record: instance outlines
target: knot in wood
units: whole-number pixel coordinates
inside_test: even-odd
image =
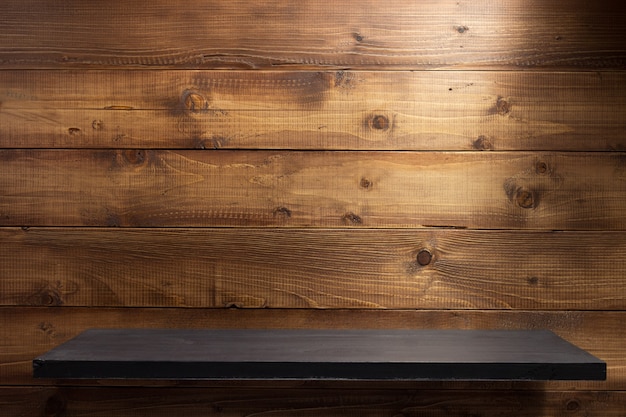
[[[360,182],[359,184],[361,188],[370,190],[373,186],[373,182],[370,180],[366,178],[361,178]]]
[[[496,104],[496,109],[498,114],[503,115],[510,113],[511,109],[511,105],[509,101],[502,97],[498,97]]]
[[[537,174],[544,174],[548,173],[549,169],[548,165],[547,163],[543,161],[538,161],[535,166],[535,170]]]
[[[40,305],[49,306],[59,306],[63,304],[63,302],[61,299],[60,294],[53,292],[46,292],[40,294]]]
[[[418,252],[417,256],[417,260],[418,264],[422,266],[426,266],[430,264],[432,260],[432,253],[427,249],[422,249]]]
[[[351,88],[354,86],[355,78],[354,74],[344,70],[340,70],[335,73],[334,80],[334,86],[341,88]]]
[[[577,399],[572,399],[568,400],[565,407],[567,411],[577,411],[581,408],[580,403]]]
[[[275,208],[273,213],[275,217],[285,218],[289,218],[293,215],[292,214],[291,210],[286,207],[280,207]]]
[[[186,91],[183,95],[183,102],[185,109],[189,111],[194,113],[201,112],[208,110],[209,105],[207,99],[201,94],[196,92],[190,91]]]
[[[482,135],[480,135],[473,143],[473,147],[478,150],[493,150],[493,145],[491,141],[486,136]]]
[[[383,131],[388,129],[390,125],[390,121],[389,121],[388,117],[387,117],[383,115],[375,115],[371,118],[370,123],[370,127],[376,130],[381,130]]]
[[[348,225],[359,225],[363,223],[363,221],[361,217],[351,212],[347,212],[342,218],[345,224]]]
[[[533,192],[527,189],[521,188],[517,190],[515,197],[515,201],[518,206],[525,209],[530,209],[535,207],[535,197]]]
[[[80,128],[75,127],[71,127],[68,129],[68,133],[70,136],[74,136],[79,135],[82,133]]]
[[[124,157],[130,164],[137,165],[141,164],[146,161],[147,156],[145,150],[126,150],[124,151],[123,152]]]
[[[29,304],[33,305],[42,306],[60,306],[64,304],[61,293],[57,290],[52,288],[42,288],[30,297],[29,298]]]
[[[59,417],[65,415],[66,407],[66,402],[64,398],[59,394],[55,394],[49,398],[46,402],[44,412],[45,417]]]

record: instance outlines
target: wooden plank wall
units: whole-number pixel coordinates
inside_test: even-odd
[[[6,416],[373,416],[623,416],[626,403],[626,27],[626,7],[622,1],[465,0],[255,1],[186,0],[88,1],[3,0],[0,6],[0,409]],[[410,328],[550,329],[608,362],[607,382],[494,383],[262,383],[59,381],[32,380],[31,359],[90,327]]]

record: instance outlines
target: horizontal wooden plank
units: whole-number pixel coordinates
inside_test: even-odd
[[[171,416],[179,413],[189,417],[222,416],[244,416],[260,415],[269,417],[292,416],[308,417],[319,416],[327,417],[353,415],[367,417],[416,416],[443,417],[464,417],[470,415],[489,417],[508,415],[528,417],[567,415],[582,415],[590,417],[621,417],[626,406],[626,392],[586,391],[541,391],[427,390],[406,389],[402,390],[376,389],[342,390],[332,389],[281,389],[263,388],[253,389],[153,388],[102,388],[69,387],[65,388],[1,387],[0,392],[0,402],[6,417],[40,417],[44,409],[47,416],[79,416],[101,417],[114,415],[120,417]]]
[[[0,305],[19,306],[223,307],[313,308],[462,309],[533,309],[626,310],[626,293],[617,290],[625,285],[626,234],[622,232],[533,232],[412,229],[408,230],[336,229],[140,229],[0,228]]]
[[[336,67],[343,68],[521,68],[623,68],[626,63],[626,28],[621,24],[626,16],[626,9],[620,0],[591,1],[571,0],[566,8],[557,3],[534,0],[516,1],[421,1],[393,0],[385,2],[370,0],[348,3],[291,0],[282,2],[238,0],[227,2],[188,0],[183,8],[166,0],[132,3],[117,1],[104,8],[92,3],[75,0],[54,4],[40,0],[6,0],[0,7],[3,23],[0,33],[0,68],[132,67],[207,68]]]
[[[293,380],[418,381],[499,380],[512,381],[579,380],[606,380],[606,366],[604,362],[546,330],[356,330],[206,329],[89,329],[71,340],[33,359],[33,377],[50,379],[127,380]]]
[[[625,150],[626,72],[591,73],[499,72],[483,71],[399,72],[338,71],[334,72],[234,71],[1,71],[0,76],[0,148],[129,148],[364,149],[457,150]]]
[[[523,311],[472,311],[450,310],[440,311],[422,310],[400,311],[344,310],[317,310],[303,309],[286,311],[273,309],[195,309],[59,308],[24,307],[20,308],[0,308],[0,379],[4,385],[45,385],[86,384],[105,385],[114,383],[101,380],[82,383],[76,380],[33,380],[32,375],[32,359],[71,338],[87,328],[117,328],[122,325],[127,328],[229,328],[268,329],[272,328],[317,329],[392,329],[396,328],[415,329],[548,329],[607,363],[607,382],[552,381],[539,383],[523,382],[483,382],[481,386],[463,382],[447,381],[438,387],[452,389],[460,387],[544,389],[623,389],[626,385],[626,331],[623,325],[626,316],[625,312],[595,312],[573,311],[545,312]],[[415,389],[437,386],[419,382],[404,383],[386,382],[393,388],[410,387]],[[298,386],[295,381],[286,381],[283,387]],[[324,387],[324,381],[311,387]],[[245,386],[242,381],[232,386]],[[220,386],[214,382],[206,385]],[[251,386],[263,386],[256,382]]]
[[[345,227],[417,227],[444,226],[476,228],[563,229],[624,229],[626,225],[626,159],[622,153],[548,153],[470,152],[466,153],[364,152],[175,151],[2,150],[0,154],[0,226],[298,226]]]

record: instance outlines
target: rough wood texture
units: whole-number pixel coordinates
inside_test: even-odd
[[[126,229],[9,228],[0,230],[0,241],[4,243],[0,256],[0,305],[62,306],[179,307],[302,308],[557,309],[580,310],[622,310],[626,308],[626,294],[622,290],[626,260],[626,235],[622,232],[532,232],[411,229],[399,230],[220,229]]]
[[[617,0],[589,1],[583,0],[568,1],[567,7],[558,2],[508,0],[496,2],[485,0],[447,1],[365,0],[355,3],[288,0],[278,4],[273,1],[220,1],[187,0],[184,8],[167,0],[130,2],[117,0],[104,7],[98,4],[76,0],[54,3],[38,0],[5,0],[0,7],[4,22],[0,40],[0,68],[66,68],[75,67],[108,68],[116,67],[195,68],[347,67],[352,68],[561,68],[574,69],[623,68],[626,63],[626,27],[622,24],[626,16],[624,2]]]
[[[464,71],[426,72],[336,71],[330,72],[236,71],[232,72],[198,71],[2,71],[0,75],[0,148],[195,148],[452,150],[625,150],[626,74],[620,72],[584,73]]]
[[[499,417],[505,415],[514,415],[519,417],[554,416],[622,417],[626,402],[626,392],[533,391],[439,390],[417,390],[409,388],[403,390],[367,389],[281,389],[271,388],[247,389],[151,388],[11,388],[3,387],[0,391],[0,403],[6,417],[74,416],[79,417],[170,417],[174,411],[189,417],[222,416],[255,416],[282,417],[286,416],[311,417],[345,416],[382,417],[404,416],[409,417],[465,417],[469,415],[479,415],[483,417]]]
[[[513,311],[468,311],[456,310],[434,311],[424,310],[402,311],[332,310],[221,309],[217,310],[197,309],[152,309],[102,308],[0,308],[0,322],[3,328],[0,343],[0,378],[5,385],[76,384],[76,380],[32,380],[32,359],[89,328],[118,328],[122,324],[127,328],[232,328],[259,329],[272,328],[305,329],[310,328],[353,329],[366,328],[389,329],[401,328],[410,329],[548,329],[607,363],[607,382],[548,382],[537,385],[519,382],[517,386],[511,382],[491,383],[486,382],[482,385],[456,385],[465,388],[491,387],[493,383],[501,389],[514,387],[556,389],[614,389],[623,390],[626,386],[626,331],[623,325],[626,316],[625,312],[592,312],[576,311],[538,312],[521,310]],[[446,382],[438,387],[453,389],[455,382]],[[388,382],[388,387],[401,389],[404,385]],[[108,385],[113,383],[101,380],[91,382],[97,385]],[[178,381],[169,381],[165,385],[175,385]],[[435,390],[436,385],[421,385]],[[311,388],[323,386],[311,384]],[[294,386],[288,381],[285,386]],[[374,388],[384,388],[384,384]]]
[[[0,150],[0,224],[5,226],[272,226],[385,227],[420,227],[443,226],[478,228],[561,229],[626,229],[626,159],[623,154],[515,153],[421,153],[405,152],[367,153],[236,151],[86,151]]]
[[[537,0],[311,1],[113,0],[105,4],[83,1],[5,0],[0,3],[0,149],[0,227],[0,254],[0,409],[11,416],[224,414],[229,415],[433,415],[624,416],[626,385],[624,238],[626,227],[626,3],[620,0],[558,2]],[[210,391],[129,391],[109,388],[69,391],[7,387],[32,384],[30,360],[88,327],[115,327],[122,323],[131,327],[448,328],[549,328],[609,362],[609,382],[564,384],[409,385],[410,394],[391,384],[385,398],[330,389],[313,396],[319,385],[290,395],[251,392],[232,397],[227,388],[216,399]],[[384,311],[379,308],[429,308],[437,311]],[[222,306],[297,308],[227,310]],[[20,230],[12,226],[55,226],[59,228]],[[445,226],[496,231],[434,229],[430,226]],[[477,395],[476,388],[500,390]],[[64,304],[61,308],[21,307]],[[537,391],[520,394],[507,388]]]

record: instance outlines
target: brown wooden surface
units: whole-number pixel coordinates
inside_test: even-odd
[[[506,391],[446,390],[442,391],[406,389],[402,390],[361,389],[339,390],[321,389],[317,390],[268,388],[262,389],[144,388],[44,388],[0,388],[0,401],[5,417],[76,416],[102,417],[114,415],[119,417],[172,416],[173,411],[190,417],[211,416],[254,416],[258,415],[274,417],[291,416],[305,417],[339,415],[355,415],[367,417],[391,417],[400,415],[410,417],[426,416],[433,417],[464,417],[472,414],[487,417],[510,415],[522,417],[583,415],[590,417],[620,417],[624,415],[618,408],[626,408],[626,392],[530,391]]]
[[[2,71],[0,75],[0,148],[219,148],[445,150],[625,150],[626,74],[621,72],[503,72],[481,71],[408,72],[354,71],[298,72],[270,71]]]
[[[358,3],[289,0],[281,2],[236,0],[227,2],[188,0],[183,7],[168,0],[130,2],[117,0],[104,7],[96,3],[72,0],[57,4],[39,0],[5,0],[0,7],[3,23],[0,39],[0,68],[61,68],[76,67],[99,68],[151,67],[156,68],[270,68],[274,67],[405,68],[561,68],[575,69],[623,68],[626,62],[626,26],[622,24],[626,15],[624,3],[618,0],[553,2],[508,0],[496,2],[485,0],[446,1],[364,0]]]
[[[81,1],[8,0],[0,2],[0,213],[0,412],[9,416],[287,415],[310,416],[623,416],[626,405],[625,263],[626,199],[626,3],[619,0],[549,2],[538,0],[312,1],[112,1],[105,4]],[[460,328],[549,329],[608,362],[608,382],[335,385],[286,382],[271,386],[162,383],[163,388],[111,387],[110,380],[72,389],[73,381],[32,381],[31,359],[88,328],[121,326],[179,328]]]
[[[0,224],[5,226],[272,226],[377,227],[421,227],[444,226],[477,228],[550,229],[624,229],[626,225],[626,158],[620,153],[496,153],[492,152],[434,153],[393,152],[389,153],[230,151],[88,151],[0,150]]]
[[[624,390],[626,386],[626,331],[623,325],[626,316],[625,312],[558,311],[554,312],[517,310],[513,311],[414,310],[409,311],[343,310],[322,310],[300,309],[287,311],[278,309],[150,309],[136,308],[131,311],[126,308],[69,308],[14,307],[0,309],[1,336],[0,341],[0,379],[5,385],[74,384],[79,382],[70,380],[32,380],[32,359],[89,328],[141,327],[146,328],[289,328],[296,329],[319,328],[349,329],[370,328],[391,329],[395,328],[434,329],[548,329],[607,363],[607,382],[555,381],[535,384],[523,382],[477,383],[458,383],[457,387],[469,388],[490,387],[494,384],[501,389],[516,387],[550,389],[611,389]],[[424,383],[418,387],[435,387],[454,388],[456,383],[447,382],[438,384]],[[415,383],[387,382],[389,388],[416,387]],[[126,384],[100,380],[84,383],[97,385]],[[287,381],[284,386],[293,386],[294,382]],[[208,382],[218,387],[222,382]],[[324,381],[311,386],[324,386]],[[176,381],[168,381],[166,385],[176,384]],[[263,386],[256,382],[252,386]],[[383,384],[374,388],[385,388]]]
[[[0,305],[65,306],[175,307],[308,308],[548,309],[587,310],[623,310],[626,305],[626,294],[621,290],[626,259],[626,235],[622,232],[531,232],[444,230],[382,230],[238,229],[137,229],[7,228],[0,230],[0,241],[5,242],[0,257]],[[421,266],[417,257],[425,250],[432,256],[429,263]]]

